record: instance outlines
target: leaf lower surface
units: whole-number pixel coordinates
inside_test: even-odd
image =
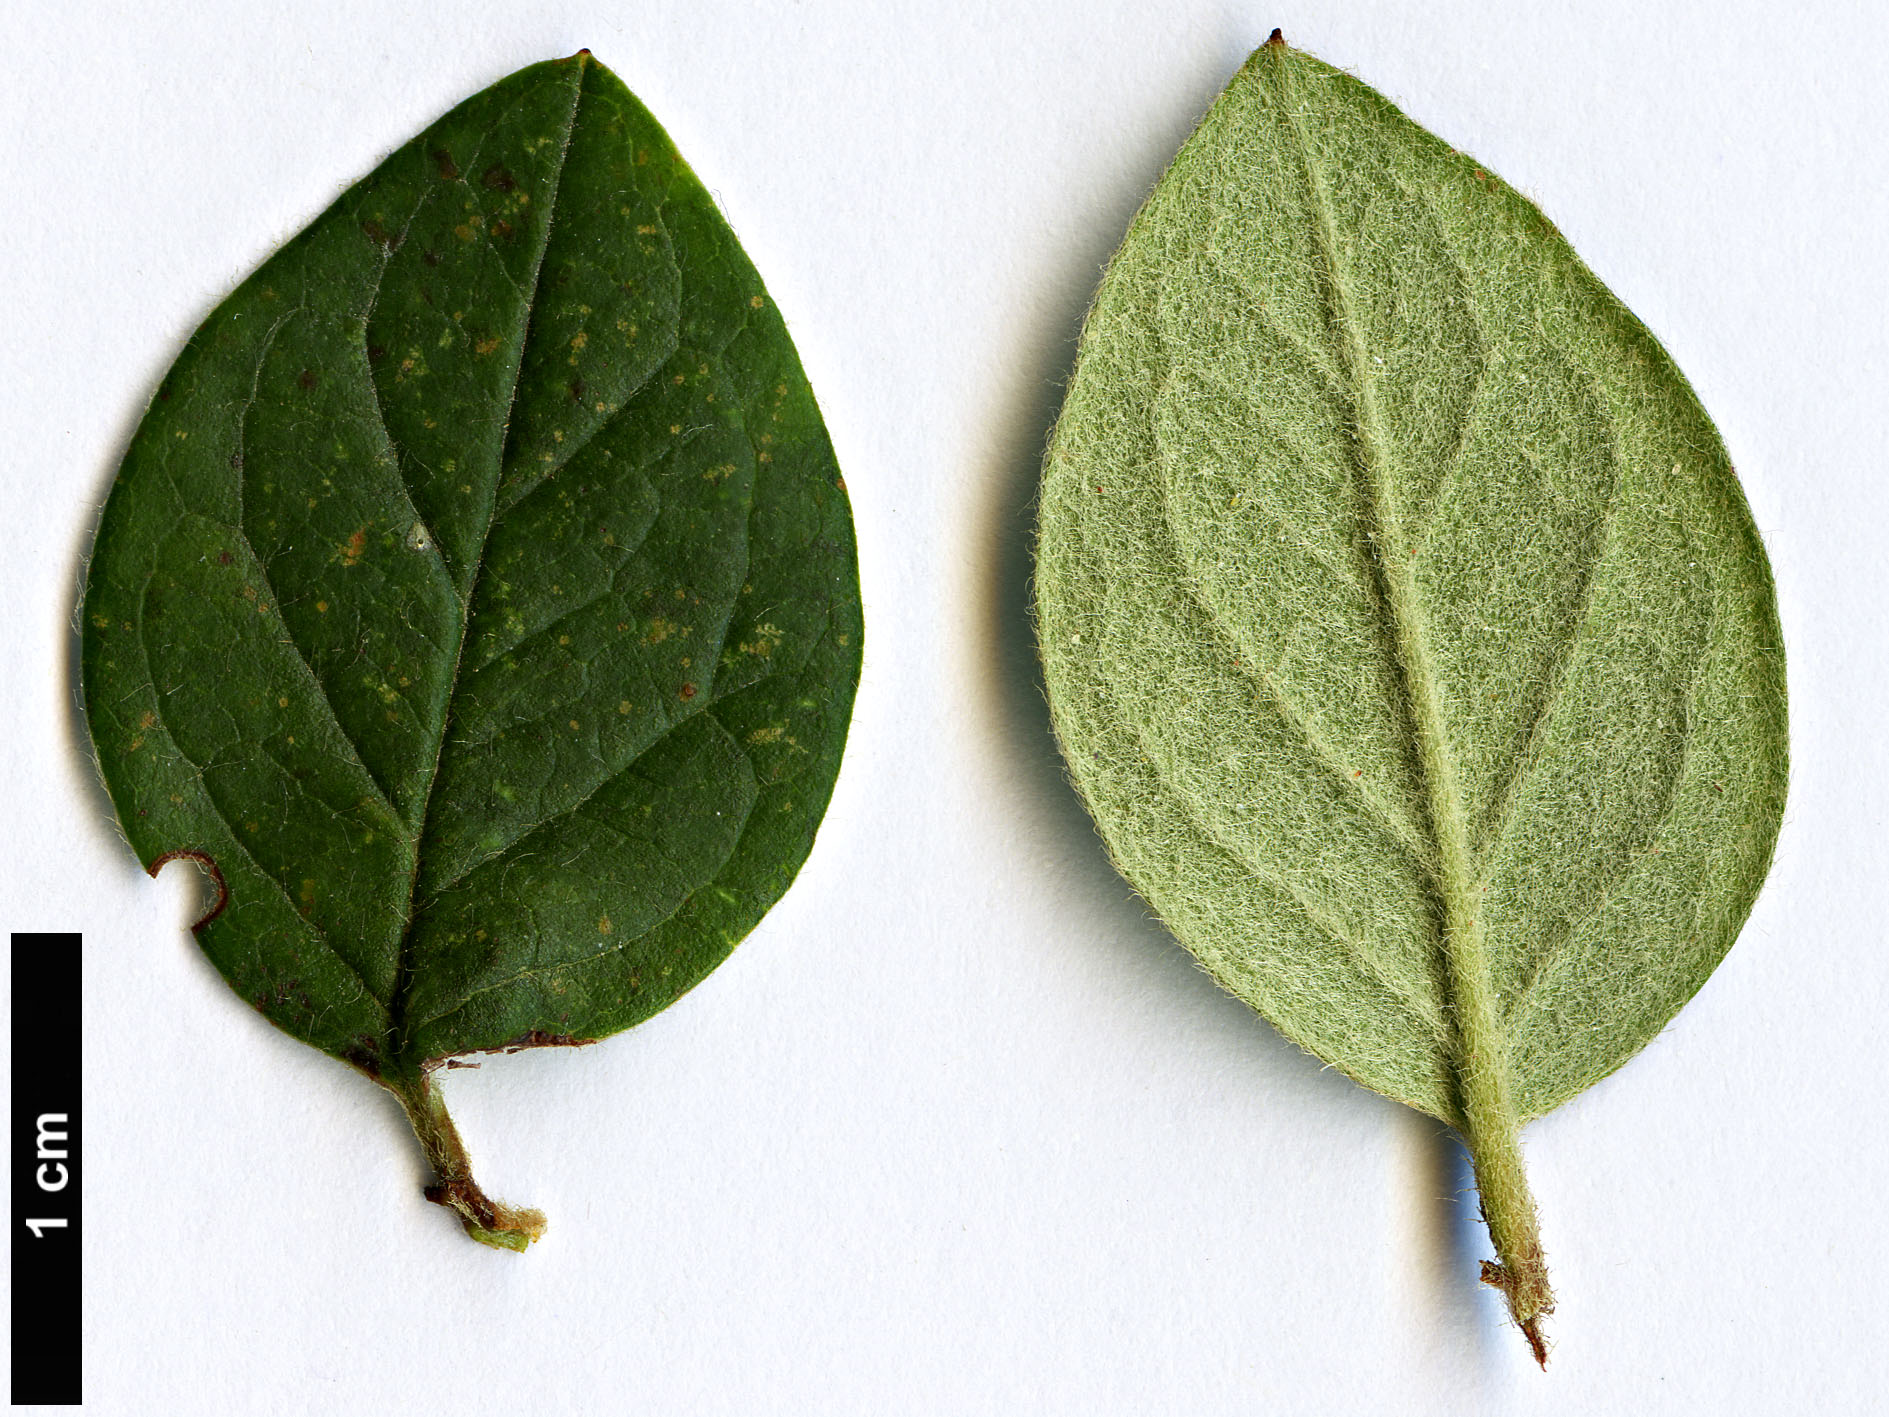
[[[1446,956],[1449,899],[1471,905],[1516,1115],[1541,1115],[1624,1063],[1701,985],[1737,935],[1768,867],[1786,792],[1784,667],[1768,563],[1720,438],[1670,358],[1527,200],[1352,78],[1274,40],[1220,97],[1136,218],[1096,297],[1043,476],[1037,578],[1039,633],[1054,721],[1073,776],[1121,870],[1214,976],[1306,1048],[1372,1088],[1447,1120],[1461,1122],[1458,1009]]]
[[[128,452],[102,518],[82,612],[84,700],[100,766],[129,840],[148,866],[181,851],[214,861],[228,898],[197,938],[227,980],[280,1028],[366,1070],[408,1072],[452,1053],[606,1036],[658,1012],[713,969],[786,889],[808,852],[838,769],[859,668],[861,616],[849,505],[818,410],[780,316],[713,203],[655,121],[613,75],[586,55],[524,69],[455,108],[346,193],[212,312],[165,378]]]

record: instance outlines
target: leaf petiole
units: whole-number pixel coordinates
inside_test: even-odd
[[[1481,1200],[1481,1209],[1499,1259],[1482,1263],[1481,1280],[1504,1294],[1514,1321],[1526,1337],[1535,1360],[1544,1370],[1547,1365],[1547,1348],[1541,1325],[1544,1317],[1553,1311],[1554,1301],[1539,1235],[1536,1210],[1522,1164],[1518,1128],[1511,1113],[1498,1118],[1494,1126],[1480,1127],[1466,1120],[1464,1130]]]
[[[405,1078],[382,1077],[378,1080],[400,1100],[436,1178],[425,1190],[426,1198],[459,1214],[468,1236],[485,1245],[522,1252],[543,1235],[547,1223],[543,1213],[535,1209],[513,1207],[488,1197],[473,1177],[470,1156],[432,1078],[432,1070],[424,1068]]]

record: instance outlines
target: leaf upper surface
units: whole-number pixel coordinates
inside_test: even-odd
[[[1075,780],[1122,870],[1215,976],[1304,1046],[1377,1090],[1457,1121],[1444,899],[1475,899],[1520,1116],[1541,1114],[1621,1065],[1695,992],[1736,936],[1768,866],[1784,800],[1786,752],[1782,656],[1768,565],[1720,439],[1678,370],[1529,202],[1350,77],[1277,43],[1259,51],[1210,111],[1135,220],[1098,293],[1044,471],[1037,585],[1040,636],[1054,720]],[[1443,850],[1449,823],[1460,821],[1464,850]]]
[[[83,663],[88,720],[121,823],[147,865],[181,850],[214,860],[228,905],[199,928],[199,942],[235,988],[289,1033],[374,1071],[534,1037],[597,1038],[656,1013],[712,969],[784,891],[807,853],[836,775],[858,673],[861,621],[849,507],[822,421],[778,312],[712,202],[648,112],[586,54],[523,70],[455,108],[350,190],[211,313],[166,377],[113,485],[87,583]]]

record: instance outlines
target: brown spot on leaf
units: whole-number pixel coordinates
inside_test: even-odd
[[[317,387],[318,377],[312,370],[305,368],[298,374],[297,382],[299,387],[306,391],[311,391]]]
[[[516,180],[504,165],[495,163],[484,171],[481,176],[481,182],[487,189],[510,192],[517,187]]]
[[[368,1034],[359,1034],[341,1054],[344,1060],[371,1077],[380,1077],[380,1041]]]
[[[460,173],[449,152],[442,148],[433,150],[431,155],[435,163],[438,176],[443,180],[458,180]]]
[[[697,687],[692,683],[685,682],[680,688],[678,696],[684,701],[691,700],[697,695]]]
[[[366,528],[362,527],[354,531],[343,548],[343,565],[353,566],[358,563],[364,553],[366,542]]]
[[[441,258],[436,252],[429,250],[423,250],[422,255],[422,260],[428,267],[436,267],[440,264]]]
[[[391,250],[397,245],[397,239],[376,219],[370,218],[362,223],[361,229],[369,238],[386,249]]]

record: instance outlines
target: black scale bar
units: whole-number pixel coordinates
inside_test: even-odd
[[[14,1404],[78,1405],[81,1401],[82,1354],[82,1232],[81,1228],[82,1012],[81,936],[77,933],[17,933],[12,934],[12,1354],[11,1399]]]

